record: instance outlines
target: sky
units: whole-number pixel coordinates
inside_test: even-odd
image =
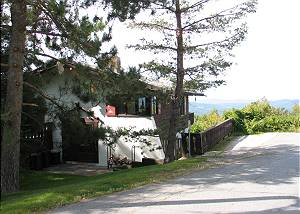
[[[196,99],[246,100],[256,100],[265,97],[270,100],[287,99],[300,99],[300,36],[300,29],[299,25],[300,15],[299,11],[300,5],[300,0],[288,0],[282,1],[276,0],[259,0],[257,12],[248,16],[246,20],[249,28],[247,38],[241,45],[234,50],[235,57],[233,66],[227,70],[225,78],[227,84],[214,89],[210,89],[205,92],[206,97]],[[115,23],[113,34],[114,41],[119,51],[119,55],[121,59],[122,67],[127,67],[151,60],[152,55],[138,52],[125,48],[127,44],[133,44],[138,42],[136,32],[128,29],[126,25],[122,23]]]

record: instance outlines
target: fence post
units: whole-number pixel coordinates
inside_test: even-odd
[[[132,161],[135,162],[135,145],[133,145],[132,148],[131,153],[132,157]]]
[[[189,140],[188,143],[189,153],[189,157],[191,157],[191,136],[190,132],[191,122],[192,121],[188,120],[188,136]]]
[[[201,154],[204,154],[203,145],[203,136],[201,135],[203,135],[201,131],[200,133],[200,142],[201,150]]]

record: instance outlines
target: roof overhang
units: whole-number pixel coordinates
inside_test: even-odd
[[[205,94],[197,92],[191,92],[185,91],[183,94],[187,96],[207,96]]]

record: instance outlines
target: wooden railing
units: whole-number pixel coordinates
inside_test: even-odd
[[[217,144],[223,139],[231,134],[233,130],[233,120],[231,119],[229,119],[225,121],[224,122],[201,133],[201,141],[202,153],[204,153],[211,149],[211,148]]]
[[[227,136],[229,136],[233,131],[233,119],[229,119],[221,123],[216,126],[204,131],[200,133],[190,133],[191,139],[190,143],[191,155],[200,155],[210,150],[223,139]],[[184,134],[183,137],[183,146],[186,147],[185,151],[188,151],[188,134]]]

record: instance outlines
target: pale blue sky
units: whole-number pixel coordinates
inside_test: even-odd
[[[247,18],[249,29],[247,40],[243,42],[241,46],[235,49],[235,60],[236,64],[226,72],[226,78],[227,84],[216,89],[212,89],[205,92],[207,97],[203,99],[239,99],[250,100],[266,97],[267,99],[300,98],[300,70],[299,66],[300,62],[300,29],[299,25],[300,15],[299,11],[300,5],[300,0],[287,0],[283,1],[275,0],[259,0],[257,13],[253,14]],[[113,41],[117,45],[122,62],[122,66],[125,67],[132,65],[137,65],[152,58],[151,54],[144,54],[138,53],[132,50],[125,49],[126,44],[131,44],[138,41],[136,32],[129,30],[124,24],[116,23],[113,33]]]

